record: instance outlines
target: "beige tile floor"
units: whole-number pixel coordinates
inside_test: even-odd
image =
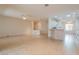
[[[29,36],[22,36],[12,37],[4,38],[0,39],[0,54],[3,55],[41,55],[39,54],[44,55],[53,55],[51,54],[57,55],[72,54],[70,55],[75,54],[79,54],[79,50],[78,46],[76,46],[74,39],[72,35],[65,35],[65,39],[62,41],[51,39],[44,36],[35,37]]]

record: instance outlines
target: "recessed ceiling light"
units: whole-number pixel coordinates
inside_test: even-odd
[[[21,18],[24,20],[26,20],[26,17],[24,16]]]
[[[69,14],[67,14],[66,17],[71,17],[71,15]]]
[[[58,16],[54,16],[54,18],[58,18]]]
[[[55,19],[62,19],[63,17],[58,16],[54,16]]]

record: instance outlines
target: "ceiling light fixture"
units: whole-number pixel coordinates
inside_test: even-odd
[[[71,17],[71,15],[69,14],[67,15],[65,16],[67,17]]]
[[[28,19],[23,15],[20,17],[24,20]]]
[[[50,5],[48,4],[43,5],[46,7],[47,7]]]

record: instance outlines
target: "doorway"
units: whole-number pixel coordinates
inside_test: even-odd
[[[39,36],[40,35],[41,23],[40,21],[33,21],[32,24],[32,35],[35,36]]]

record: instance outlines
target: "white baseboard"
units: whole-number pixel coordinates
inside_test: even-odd
[[[8,34],[0,35],[0,38],[4,38],[11,37],[20,36],[24,36],[28,34],[22,34],[24,33],[20,34],[15,33],[17,34]]]

